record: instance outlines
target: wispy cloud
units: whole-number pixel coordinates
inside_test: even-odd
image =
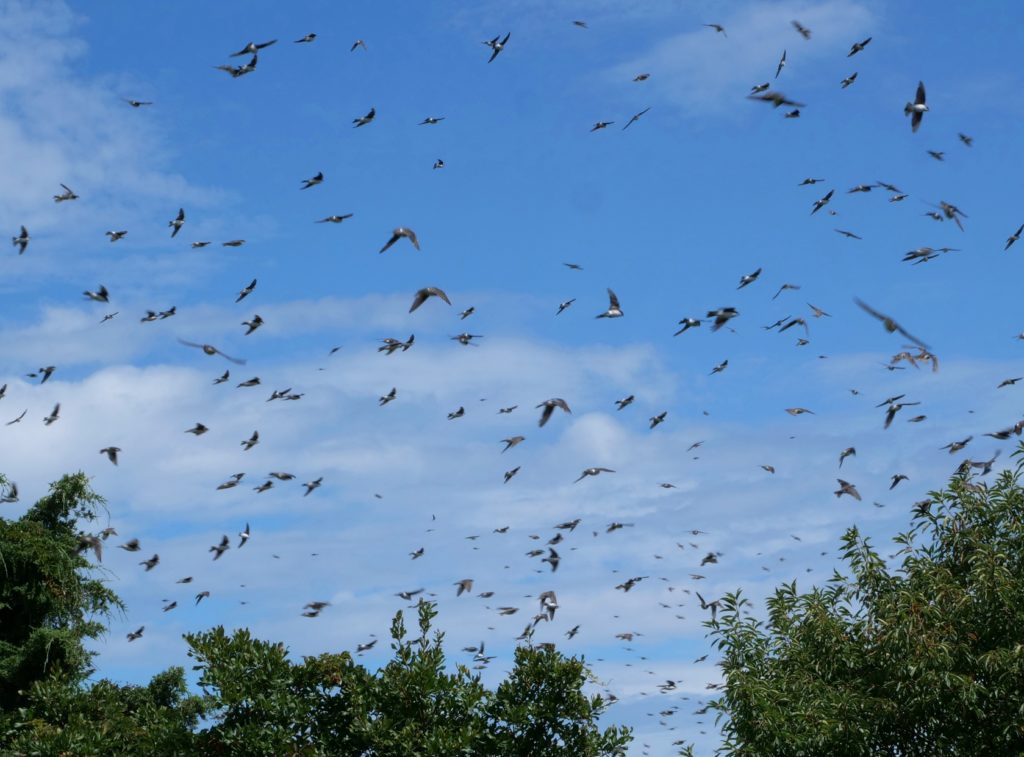
[[[611,68],[608,72],[609,81],[627,82],[639,72],[651,73],[649,85],[658,99],[671,104],[687,117],[727,115],[749,106],[743,99],[753,85],[768,82],[794,99],[802,99],[801,90],[816,79],[814,68],[830,57],[842,57],[858,36],[870,31],[875,16],[867,5],[853,0],[832,0],[823,3],[785,2],[750,3],[732,11],[709,17],[704,21],[723,25],[725,34],[703,26],[662,39],[647,51]],[[812,40],[804,41],[790,24],[795,19],[812,31]],[[777,83],[773,78],[782,50],[787,50],[787,65]],[[792,83],[799,76],[800,85]]]
[[[82,20],[62,1],[16,2],[0,3],[0,97],[6,105],[0,115],[0,162],[5,168],[0,187],[0,215],[16,225],[26,224],[33,238],[27,253],[19,260],[19,283],[86,273],[99,263],[79,251],[105,246],[104,230],[128,229],[132,232],[116,251],[144,249],[164,240],[143,230],[145,223],[158,231],[181,204],[211,205],[223,202],[228,195],[222,191],[198,186],[184,178],[173,166],[176,153],[157,117],[145,109],[134,109],[121,99],[130,95],[109,78],[89,77],[78,72],[78,65],[89,48],[77,34]],[[79,200],[56,204],[51,199],[65,183],[81,195]]]

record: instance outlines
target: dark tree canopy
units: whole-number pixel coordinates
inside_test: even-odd
[[[82,645],[85,640],[95,638],[105,631],[103,619],[122,608],[120,600],[101,580],[93,577],[94,567],[80,551],[79,522],[92,523],[104,501],[90,489],[86,475],[79,473],[65,476],[51,486],[49,494],[41,499],[15,522],[0,518],[0,711],[6,711],[21,704],[27,691],[37,681],[54,681],[77,684],[90,674],[92,657]]]
[[[910,529],[894,539],[900,548],[889,564],[854,527],[842,538],[847,574],[836,573],[826,586],[798,594],[795,583],[781,586],[768,601],[768,620],[759,622],[748,613],[749,602],[737,592],[724,598],[717,620],[707,623],[722,655],[726,684],[716,703],[725,737],[722,753],[740,755],[1000,755],[1024,754],[1024,491],[1019,482],[1023,463],[1013,471],[1004,471],[992,485],[970,478],[970,466],[963,466],[944,491],[935,492],[916,506]]]

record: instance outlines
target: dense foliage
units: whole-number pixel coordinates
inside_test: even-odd
[[[92,566],[79,550],[78,522],[94,522],[104,501],[90,490],[86,476],[80,473],[73,476],[66,476],[52,486],[48,495],[40,500],[17,521],[0,520],[0,701],[0,710],[5,712],[20,705],[34,682],[43,680],[76,683],[89,674],[91,657],[85,650],[82,641],[96,637],[106,629],[101,619],[122,607],[114,593],[92,575]]]
[[[201,692],[190,693],[182,667],[157,674],[147,686],[121,686],[105,680],[86,685],[93,668],[83,642],[105,631],[104,617],[122,608],[118,599],[98,578],[86,555],[101,541],[78,529],[95,521],[103,501],[90,490],[84,474],[62,478],[42,500],[17,521],[0,521],[0,753],[21,755],[83,754],[325,755],[524,755],[564,754],[584,757],[623,754],[631,736],[629,729],[596,725],[607,703],[581,692],[589,674],[583,662],[547,648],[519,647],[510,676],[491,692],[465,665],[448,671],[440,632],[430,633],[436,608],[426,601],[418,605],[419,636],[408,638],[401,611],[392,625],[393,659],[375,674],[344,652],[290,661],[285,645],[256,640],[244,629],[228,635],[222,627],[186,636]]]
[[[781,586],[768,601],[768,617],[762,622],[749,615],[749,602],[737,592],[724,598],[717,620],[708,624],[723,656],[725,689],[715,704],[726,734],[722,752],[737,755],[1002,755],[1024,754],[1024,495],[1020,482],[1022,466],[1003,472],[992,486],[970,478],[971,465],[964,465],[945,490],[916,505],[910,530],[897,537],[899,564],[891,566],[854,527],[843,537],[843,556],[849,574],[836,573],[827,586],[798,594],[795,583]]]

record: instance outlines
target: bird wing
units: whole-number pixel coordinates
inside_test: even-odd
[[[430,287],[426,290],[431,294],[437,296],[443,300],[446,304],[451,305],[451,301],[443,290],[435,287]]]
[[[425,290],[420,290],[415,294],[414,299],[409,310],[410,313],[413,312],[421,306],[425,302],[429,295],[428,290],[424,289]]]

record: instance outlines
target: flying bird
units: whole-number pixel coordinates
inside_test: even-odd
[[[252,319],[242,322],[241,325],[245,325],[247,328],[245,335],[249,335],[259,328],[264,324],[264,321],[259,314],[255,314]]]
[[[703,26],[707,28],[712,28],[715,32],[720,33],[724,36],[727,37],[726,31],[722,25],[713,23],[711,24],[704,24]]]
[[[410,313],[416,310],[431,297],[437,297],[444,301],[446,304],[451,305],[451,302],[444,291],[436,287],[426,287],[417,291],[409,310]]]
[[[780,59],[777,65],[777,68],[774,79],[775,77],[777,79],[782,70],[786,64],[786,50],[784,50]]]
[[[673,336],[677,336],[683,333],[689,329],[701,326],[701,320],[688,317],[685,317],[677,323],[683,327],[673,334]]]
[[[175,219],[168,222],[168,226],[172,228],[172,232],[171,237],[174,238],[185,223],[185,212],[183,208],[181,208],[178,213]]]
[[[322,171],[310,178],[302,180],[303,185],[299,190],[304,190],[322,183],[324,179],[324,175]]]
[[[758,268],[757,270],[750,274],[745,275],[741,277],[739,285],[736,289],[741,289],[756,281],[762,272],[762,268]]]
[[[850,496],[859,501],[861,501],[861,496],[854,485],[841,479],[836,479],[841,487],[833,493],[838,498],[845,494]]]
[[[100,285],[97,291],[84,291],[83,295],[87,298],[93,301],[108,303],[109,301],[109,293],[107,289],[104,285]]]
[[[472,340],[478,338],[483,338],[483,335],[477,335],[464,332],[455,336],[450,337],[451,340],[454,340],[465,346],[479,346],[472,343]]]
[[[806,40],[810,40],[811,36],[811,30],[802,25],[799,21],[794,20],[791,23],[795,30]]]
[[[852,45],[847,57],[851,57],[856,54],[860,52],[872,41],[872,37],[869,37],[864,40],[860,42],[857,42]]]
[[[903,336],[911,341],[916,345],[926,350],[930,349],[927,345],[912,335],[890,317],[883,314],[875,310],[859,299],[855,297],[854,302],[865,311],[882,322],[887,332],[891,333],[898,332]]]
[[[208,356],[219,355],[233,363],[240,365],[246,365],[245,359],[238,359],[228,356],[217,348],[211,345],[190,342],[179,338],[178,342],[184,345],[201,349]]]
[[[488,61],[488,63],[492,62],[502,51],[509,40],[510,36],[510,32],[509,31],[502,40],[499,35],[488,41],[484,41],[483,44],[491,48],[492,52]]]
[[[609,307],[605,312],[596,316],[596,318],[615,318],[623,316],[623,312],[620,307],[619,301],[615,293],[608,287],[607,291],[609,299]]]
[[[56,403],[53,409],[50,414],[44,418],[44,424],[48,426],[55,422],[59,419],[59,415],[61,406],[60,403]]]
[[[215,553],[213,559],[215,561],[219,559],[230,547],[230,538],[225,534],[222,538],[218,545],[211,546],[208,551]]]
[[[392,235],[385,245],[379,251],[380,254],[387,250],[399,240],[405,238],[409,240],[417,251],[420,247],[417,236],[413,230],[405,227],[398,227],[393,230]]]
[[[545,401],[536,406],[536,408],[543,408],[538,424],[539,427],[543,427],[550,419],[555,409],[560,407],[566,414],[572,412],[565,400],[560,398],[553,398]]]
[[[805,104],[788,99],[785,95],[780,92],[768,91],[748,95],[747,99],[763,101],[772,103],[774,108],[777,108],[784,105],[789,107],[800,108],[805,107]]]
[[[925,82],[918,82],[918,90],[913,98],[913,102],[907,102],[903,109],[903,114],[910,117],[910,131],[916,133],[921,125],[921,120],[928,111],[928,107],[925,101]]]
[[[712,621],[713,623],[716,619],[717,612],[720,604],[720,600],[707,601],[697,592],[695,592],[701,605],[701,609],[704,610],[710,609],[712,614]]]
[[[707,312],[706,318],[715,318],[711,330],[713,332],[717,331],[730,320],[739,315],[738,311],[732,307],[727,307]]]
[[[650,110],[650,106],[632,116],[627,123],[623,128],[623,130],[628,129],[630,125],[637,121],[645,114]]]
[[[354,128],[359,128],[372,122],[376,115],[375,107],[373,107],[362,117],[353,119]]]
[[[65,190],[62,193],[52,196],[55,203],[79,199],[79,196],[70,188],[61,182],[60,186]]]
[[[28,377],[33,378],[41,377],[40,385],[45,383],[49,379],[56,369],[55,366],[40,367],[36,372],[27,374]]]
[[[897,414],[903,407],[920,405],[920,402],[913,402],[901,403],[897,401],[904,396],[900,394],[898,397],[892,398],[882,405],[888,404],[883,429],[888,429]]]
[[[790,290],[799,290],[801,287],[798,285],[788,283],[784,283],[779,289],[776,293],[772,298],[774,301],[783,291]]]
[[[256,287],[257,283],[257,279],[254,278],[249,285],[240,290],[235,301],[236,304],[247,297],[251,293],[253,292]]]
[[[258,54],[253,54],[251,59],[245,64],[240,66],[224,65],[215,66],[215,68],[226,72],[234,78],[238,78],[254,71],[258,63]]]
[[[506,445],[502,451],[502,454],[525,440],[525,436],[519,435],[500,440]]]
[[[23,254],[25,251],[31,238],[25,226],[23,224],[20,228],[20,235],[12,238],[12,245],[19,247],[19,255]]]
[[[819,211],[823,207],[828,204],[834,194],[834,190],[830,190],[828,193],[818,200],[813,203],[813,208],[810,215],[812,215]]]
[[[1024,223],[1007,239],[1004,249],[1004,251],[1008,250],[1011,246],[1021,238],[1022,233],[1024,233]]]
[[[255,55],[260,50],[275,44],[277,40],[276,39],[261,43],[250,42],[240,50],[229,55],[229,57],[238,57],[246,55]]]

